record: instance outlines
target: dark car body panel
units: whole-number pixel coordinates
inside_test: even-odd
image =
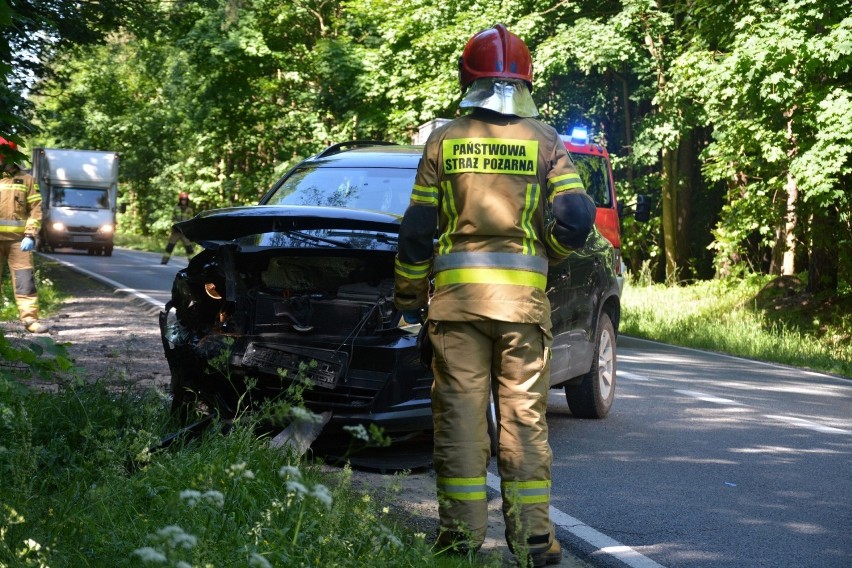
[[[306,406],[315,412],[331,412],[334,425],[375,423],[391,433],[431,429],[431,371],[422,364],[416,338],[419,326],[405,326],[392,302],[396,237],[420,157],[419,148],[384,146],[343,152],[305,161],[290,170],[257,205],[207,211],[175,226],[205,249],[176,275],[171,299],[160,318],[164,347],[172,374],[172,390],[196,393],[207,405],[231,415],[247,404],[280,396],[294,383],[312,385],[302,393]],[[575,382],[590,370],[594,353],[594,332],[601,313],[606,310],[617,327],[620,312],[611,245],[595,230],[584,247],[550,270],[547,293],[553,308],[553,357],[551,367],[551,387]],[[357,171],[364,176],[338,193],[298,189],[286,194],[288,179],[301,180],[317,168],[325,174]]]

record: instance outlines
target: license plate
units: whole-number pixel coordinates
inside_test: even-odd
[[[72,240],[76,243],[87,243],[92,242],[92,237],[90,236],[73,236]]]
[[[288,379],[295,379],[301,375],[307,380],[319,387],[328,388],[334,388],[344,373],[348,357],[345,353],[338,353],[331,351],[305,348],[297,349],[287,349],[254,343],[250,343],[247,348],[242,360],[244,366],[255,367],[268,372],[277,372],[279,368],[285,371]]]

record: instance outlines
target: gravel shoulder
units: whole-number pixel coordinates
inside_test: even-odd
[[[41,319],[51,325],[49,335],[54,341],[64,345],[85,379],[102,380],[132,388],[156,388],[168,392],[170,376],[160,337],[158,321],[159,309],[131,296],[117,292],[105,285],[65,266],[41,257],[39,268],[44,276],[50,279],[66,298],[57,312]],[[353,469],[353,482],[372,492],[383,494],[389,501],[396,517],[414,533],[423,533],[428,542],[435,537],[438,521],[434,472],[429,468],[396,475]],[[492,560],[495,555],[506,565],[515,565],[505,543],[500,496],[489,492],[489,523],[487,539],[480,553],[480,558]],[[8,337],[27,335],[18,322],[1,322]],[[560,566],[579,568],[590,566],[567,555]]]

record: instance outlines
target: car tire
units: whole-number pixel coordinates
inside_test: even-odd
[[[584,376],[578,385],[565,385],[565,392],[568,405],[573,415],[580,418],[591,418],[600,419],[605,417],[609,412],[615,397],[616,377],[616,337],[613,324],[608,314],[602,313],[599,319],[596,331],[594,357],[591,370]]]

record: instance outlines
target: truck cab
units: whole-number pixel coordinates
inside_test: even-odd
[[[39,250],[50,252],[57,248],[69,248],[85,250],[91,255],[112,256],[117,207],[118,157],[117,152],[67,149],[34,148],[32,157],[33,173],[42,193],[42,227],[39,243]]]

